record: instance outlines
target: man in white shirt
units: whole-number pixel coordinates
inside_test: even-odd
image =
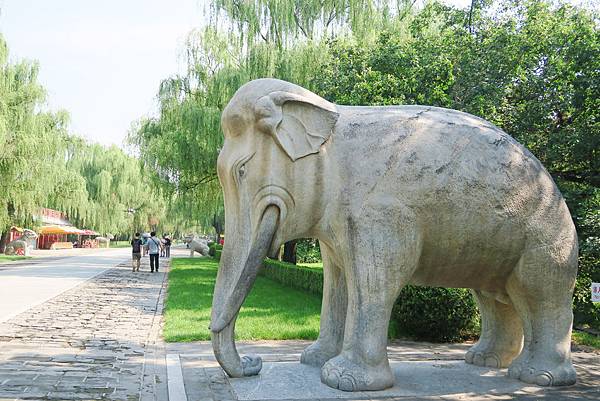
[[[158,272],[159,268],[159,253],[162,246],[160,239],[156,237],[156,233],[151,231],[150,235],[150,239],[149,237],[146,242],[146,246],[148,250],[150,261],[151,272]]]

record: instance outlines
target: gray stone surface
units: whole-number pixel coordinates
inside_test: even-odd
[[[209,256],[209,251],[208,240],[196,237],[185,237],[184,242],[188,244],[190,251],[190,257],[194,257],[194,252],[196,252],[203,256]]]
[[[392,369],[395,375],[395,386],[387,390],[374,392],[345,392],[333,389],[320,382],[318,368],[299,364],[301,352],[310,343],[305,341],[261,341],[238,343],[241,353],[259,353],[264,356],[265,363],[260,375],[243,378],[228,378],[221,369],[215,359],[209,342],[166,344],[167,352],[179,354],[182,364],[186,392],[189,400],[213,401],[218,400],[251,400],[255,401],[294,400],[316,400],[320,401],[349,400],[442,400],[450,401],[517,400],[529,401],[600,400],[600,351],[587,348],[583,350],[576,348],[573,353],[573,361],[580,379],[576,385],[563,387],[541,387],[529,385],[506,376],[507,370],[480,367],[465,363],[462,357],[464,353],[473,344],[436,344],[406,341],[396,341],[388,346],[388,353]]]
[[[354,394],[333,389],[320,382],[320,369],[295,362],[265,363],[260,376],[230,379],[231,384],[239,400],[275,400],[288,399],[309,400],[325,398],[350,398],[363,397],[369,400],[373,395],[379,398],[394,397],[409,397],[438,396],[464,394],[513,394],[519,391],[535,392],[541,389],[506,377],[506,370],[491,369],[467,364],[463,361],[411,361],[390,363],[395,377],[395,387],[374,394],[370,392],[361,392]]]
[[[109,270],[74,288],[1,324],[0,329],[0,399],[42,399],[46,400],[95,399],[129,400],[133,399],[166,400],[166,381],[164,371],[164,355],[159,336],[166,272],[149,274],[148,258],[144,258],[141,273],[132,273],[129,262]],[[169,263],[165,260],[160,263],[166,267]]]
[[[224,196],[226,237],[214,293],[211,321],[212,342],[220,365],[232,377],[255,375],[261,370],[260,356],[239,356],[234,345],[236,317],[266,255],[275,256],[284,242],[307,237],[319,239],[324,265],[324,286],[319,339],[300,356],[303,363],[321,368],[321,380],[329,386],[349,391],[379,390],[394,386],[395,378],[386,357],[388,322],[399,291],[407,284],[472,289],[482,314],[481,339],[464,355],[467,363],[487,367],[507,367],[510,376],[527,383],[545,386],[571,385],[577,378],[570,359],[572,295],[577,269],[578,245],[575,227],[562,195],[544,167],[529,151],[495,125],[469,114],[443,108],[423,106],[360,107],[336,105],[297,85],[274,79],[260,79],[246,83],[236,92],[222,113],[224,143],[216,164]]]

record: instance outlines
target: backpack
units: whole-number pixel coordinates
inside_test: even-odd
[[[132,252],[135,253],[141,253],[141,247],[142,241],[139,239],[134,239],[132,242]]]

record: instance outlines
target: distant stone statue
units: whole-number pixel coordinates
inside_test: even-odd
[[[37,239],[38,235],[33,231],[26,228],[23,233],[19,238],[8,243],[5,249],[5,255],[13,255],[21,253],[25,256],[29,256],[32,246],[29,245],[27,241],[33,239]],[[18,251],[21,250],[21,252]]]
[[[95,238],[98,243],[98,246],[101,247],[109,248],[110,240],[109,238],[105,237],[97,237]]]
[[[198,252],[203,256],[208,256],[210,248],[209,248],[207,240],[195,237],[187,236],[184,238],[184,242],[187,243],[190,250],[190,257],[194,257],[194,252]]]
[[[234,342],[234,323],[266,255],[275,256],[284,242],[305,237],[319,238],[324,264],[324,286],[319,339],[302,353],[301,362],[321,368],[321,381],[329,386],[347,391],[382,390],[395,384],[386,353],[389,318],[398,295],[405,284],[471,288],[482,313],[482,332],[479,341],[465,354],[466,363],[495,368],[508,367],[508,376],[544,387],[575,384],[576,374],[570,359],[573,290],[577,271],[578,244],[576,230],[566,204],[550,175],[529,151],[493,124],[474,116],[454,110],[424,106],[353,107],[333,104],[301,87],[276,79],[261,79],[247,83],[236,92],[221,115],[225,140],[216,165],[224,194],[226,239],[215,286],[210,327],[215,356],[225,371],[235,378],[259,373],[262,363],[258,356],[239,357]]]

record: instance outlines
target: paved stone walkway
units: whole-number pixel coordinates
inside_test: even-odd
[[[263,357],[263,374],[252,378],[232,379],[227,377],[214,359],[210,342],[166,344],[161,340],[161,315],[165,293],[167,260],[161,259],[161,273],[150,274],[146,256],[140,273],[132,273],[129,263],[109,270],[45,303],[0,324],[0,400],[92,400],[96,399],[158,401],[233,401],[316,400],[320,401],[349,400],[527,400],[542,399],[547,401],[578,400],[600,400],[600,352],[577,349],[572,356],[580,378],[577,385],[564,388],[540,389],[505,378],[502,371],[473,367],[461,361],[469,344],[434,344],[399,341],[390,345],[388,353],[397,376],[397,386],[386,392],[351,394],[322,387],[317,369],[298,365],[300,353],[310,343],[305,341],[266,341],[239,343],[238,348],[241,354],[257,353]],[[173,371],[181,370],[183,378],[180,388],[167,388],[172,378],[167,376],[166,358],[181,363]],[[184,397],[169,400],[169,390]],[[484,389],[476,387],[483,382]]]
[[[167,400],[164,364],[159,363],[162,344],[159,338],[163,297],[168,260],[161,259],[161,272],[150,274],[147,256],[143,261],[142,272],[132,273],[129,262],[114,268],[54,298],[15,317],[0,325],[0,399],[84,400],[95,399],[112,399],[121,400],[148,399]]]

